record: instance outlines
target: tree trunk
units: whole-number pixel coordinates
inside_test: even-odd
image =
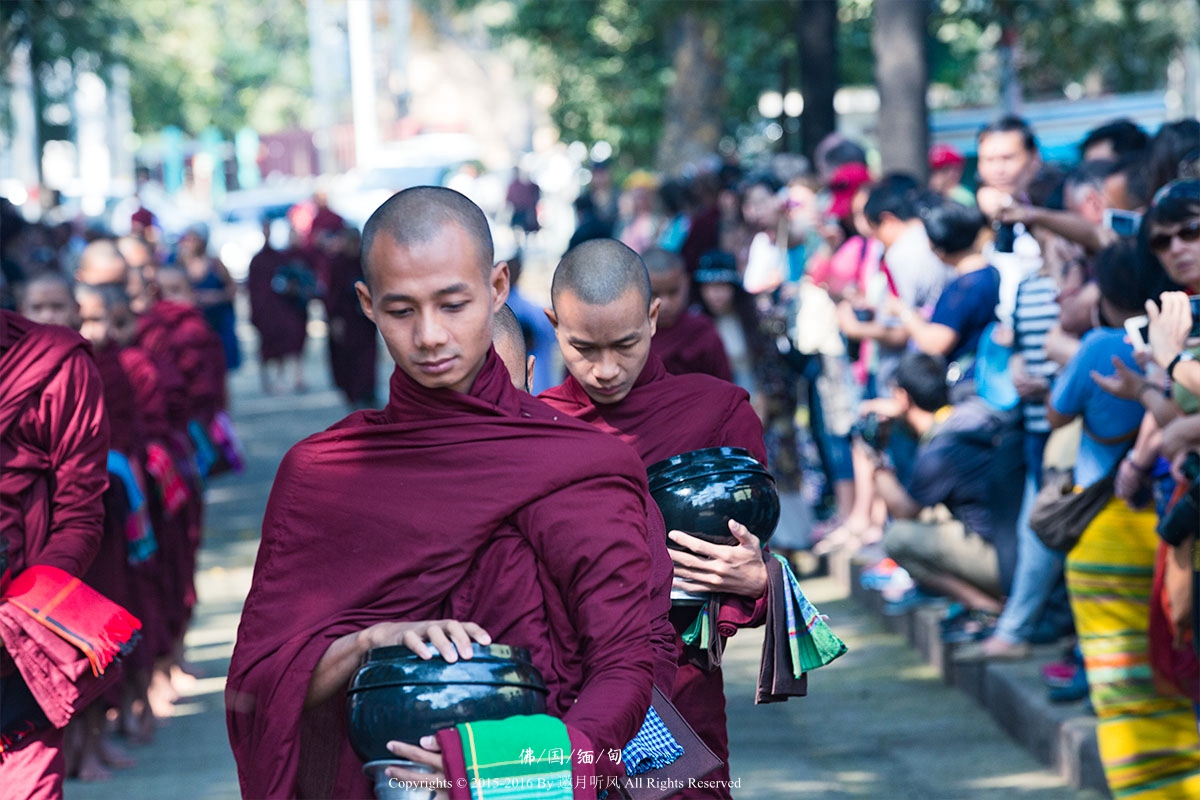
[[[928,132],[926,95],[928,79],[927,50],[928,0],[876,0],[872,48],[874,53],[876,84],[880,97],[878,121],[878,136],[884,172],[905,171],[923,180],[927,175]]]
[[[800,58],[800,87],[804,102],[804,110],[801,119],[801,152],[813,164],[817,144],[836,129],[836,117],[833,101],[839,82],[837,48],[838,23],[837,12],[837,0],[800,0],[797,6],[795,29]]]
[[[717,22],[694,11],[685,11],[676,22],[676,42],[673,60],[675,79],[668,92],[663,129],[657,156],[657,167],[665,174],[678,175],[687,164],[695,164],[715,152],[722,133],[722,105],[724,64],[719,52],[720,28]]]

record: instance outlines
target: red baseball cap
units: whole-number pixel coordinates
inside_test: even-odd
[[[929,149],[928,162],[930,170],[937,170],[953,166],[960,166],[965,164],[965,159],[962,153],[952,146],[947,144],[936,144]]]
[[[829,209],[830,213],[839,218],[847,217],[851,213],[853,197],[860,187],[872,181],[867,165],[859,163],[848,163],[837,168],[830,177],[829,186],[833,198]]]

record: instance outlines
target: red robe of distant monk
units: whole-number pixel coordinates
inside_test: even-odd
[[[174,369],[182,377],[184,409],[188,421],[195,420],[207,428],[218,411],[225,407],[225,365],[223,345],[197,308],[179,303],[160,300],[139,318],[136,343],[156,358],[166,363],[164,369]],[[194,581],[195,562],[203,531],[203,506],[202,487],[194,475],[185,475],[189,481],[190,495],[186,506],[180,513],[183,537],[171,539],[166,531],[163,535],[164,563],[174,573],[172,594],[180,599],[173,604],[169,615],[173,632],[178,636],[182,635],[195,602]],[[172,454],[182,470],[186,469],[191,446],[187,440],[186,421],[181,431],[174,419],[175,429],[171,444]],[[176,392],[167,396],[170,404]],[[178,414],[169,404],[168,411]]]
[[[324,300],[330,328],[328,337],[330,365],[334,383],[350,403],[373,407],[376,401],[378,334],[374,323],[364,315],[354,285],[363,278],[360,257],[356,254],[341,252],[323,254],[322,266],[326,288]]]
[[[670,375],[653,352],[629,394],[619,403],[597,406],[571,375],[561,385],[542,393],[539,398],[554,408],[615,435],[634,447],[646,467],[669,457],[701,448],[728,446],[744,448],[765,465],[767,460],[761,423],[749,403],[749,395],[736,385],[704,375]],[[712,782],[728,781],[728,741],[721,669],[705,670],[693,663],[679,638],[678,670],[671,699],[683,716],[725,765],[705,777]],[[724,596],[719,621],[722,636],[732,635],[736,628],[762,624],[766,614],[766,595],[756,601],[747,598]],[[672,612],[672,621],[680,637],[696,617],[695,607],[682,607]],[[730,797],[728,788],[718,789],[686,789],[675,796],[688,798]]]
[[[245,605],[226,690],[228,724],[243,794],[248,797],[372,797],[372,792],[346,736],[343,692],[307,713],[302,709],[314,667],[334,640],[379,622],[434,620],[483,547],[498,536],[517,534],[526,539],[563,598],[572,628],[581,632],[584,657],[573,704],[568,702],[564,720],[600,750],[623,747],[639,729],[650,700],[652,673],[648,612],[649,551],[646,539],[647,494],[641,467],[633,453],[595,431],[555,416],[549,408],[516,389],[499,357],[492,351],[468,394],[423,388],[398,369],[392,377],[390,403],[381,411],[361,411],[292,447],[280,466],[267,509],[252,588]],[[534,586],[539,577],[517,564],[500,578],[515,585]]]
[[[260,361],[271,361],[302,353],[307,335],[307,304],[277,291],[272,284],[278,272],[289,263],[298,262],[306,269],[310,268],[303,253],[296,249],[276,250],[268,242],[251,260],[248,268],[247,287],[250,303],[250,321],[260,334]]]
[[[177,409],[174,413],[179,417],[185,401],[182,379],[172,367],[156,360],[141,347],[127,346],[119,349],[120,361],[130,381],[144,439],[141,454],[148,508],[158,550],[146,561],[133,567],[132,592],[134,596],[131,609],[142,621],[142,639],[133,657],[140,665],[169,653],[173,634],[181,630],[187,615],[184,603],[185,591],[171,589],[175,584],[167,560],[168,556],[182,550],[187,537],[183,520],[173,520],[165,513],[153,477],[145,470],[147,445],[165,446],[172,436],[172,420],[168,397]],[[186,419],[181,417],[175,422],[186,426]]]
[[[724,346],[713,322],[702,314],[687,310],[671,328],[658,327],[651,341],[651,350],[662,362],[668,372],[675,375],[701,373],[732,382],[732,373]]]
[[[93,564],[84,577],[84,582],[118,604],[129,608],[133,608],[126,545],[126,524],[129,511],[126,487],[120,480],[110,480],[110,485],[104,496],[105,518],[102,541]],[[110,431],[110,449],[136,461],[140,459],[144,444],[139,422],[134,391],[130,380],[122,365],[117,347],[111,346],[94,347],[94,356],[103,385],[104,402],[108,415]]]
[[[107,485],[108,425],[103,404],[101,383],[86,340],[66,328],[37,325],[9,311],[0,310],[0,545],[8,568],[0,571],[0,589],[30,565],[50,565],[80,577],[89,567],[99,545],[103,515],[102,496]],[[6,797],[61,798],[64,765],[61,752],[62,730],[49,728],[31,736],[14,749],[0,753],[0,768]],[[0,654],[0,675],[11,675],[16,668],[9,653]]]
[[[187,412],[190,419],[198,420],[206,425],[211,422],[217,411],[225,407],[225,368],[224,351],[219,338],[207,324],[203,315],[197,308],[176,302],[159,301],[138,319],[137,344],[152,354],[171,363],[183,375],[187,396]]]

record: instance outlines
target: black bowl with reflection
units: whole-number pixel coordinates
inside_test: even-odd
[[[730,545],[737,544],[736,539],[729,533],[728,522],[732,519],[742,523],[765,544],[773,534],[779,521],[780,505],[774,480],[767,469],[744,448],[718,447],[697,450],[677,455],[651,465],[647,470],[650,493],[663,514],[667,529],[687,532],[712,543]]]
[[[425,661],[403,645],[369,650],[347,689],[348,731],[353,749],[365,762],[396,758],[386,747],[387,741],[398,740],[418,745],[420,738],[463,722],[503,719],[510,716],[545,713],[548,690],[527,649],[498,644],[485,646],[475,643],[473,658],[449,663],[437,655]]]

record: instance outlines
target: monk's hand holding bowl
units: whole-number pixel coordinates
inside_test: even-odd
[[[432,659],[436,651],[447,663],[454,663],[460,657],[469,660],[473,654],[472,641],[485,645],[491,644],[491,637],[483,628],[472,622],[445,619],[413,622],[387,622],[374,624],[360,633],[366,649],[399,645],[403,645],[424,660]]]
[[[687,550],[670,549],[669,553],[674,563],[674,587],[689,592],[718,592],[756,598],[762,596],[767,586],[767,572],[760,540],[740,523],[730,519],[729,530],[738,541],[737,545],[714,544],[679,530],[669,531],[668,536],[673,542]]]
[[[421,737],[420,747],[400,741],[389,741],[386,747],[399,758],[432,768],[432,772],[406,769],[401,767],[387,767],[386,774],[389,778],[408,786],[436,789],[434,796],[439,800],[443,800],[449,796],[444,773],[443,761],[440,748],[434,736]]]

